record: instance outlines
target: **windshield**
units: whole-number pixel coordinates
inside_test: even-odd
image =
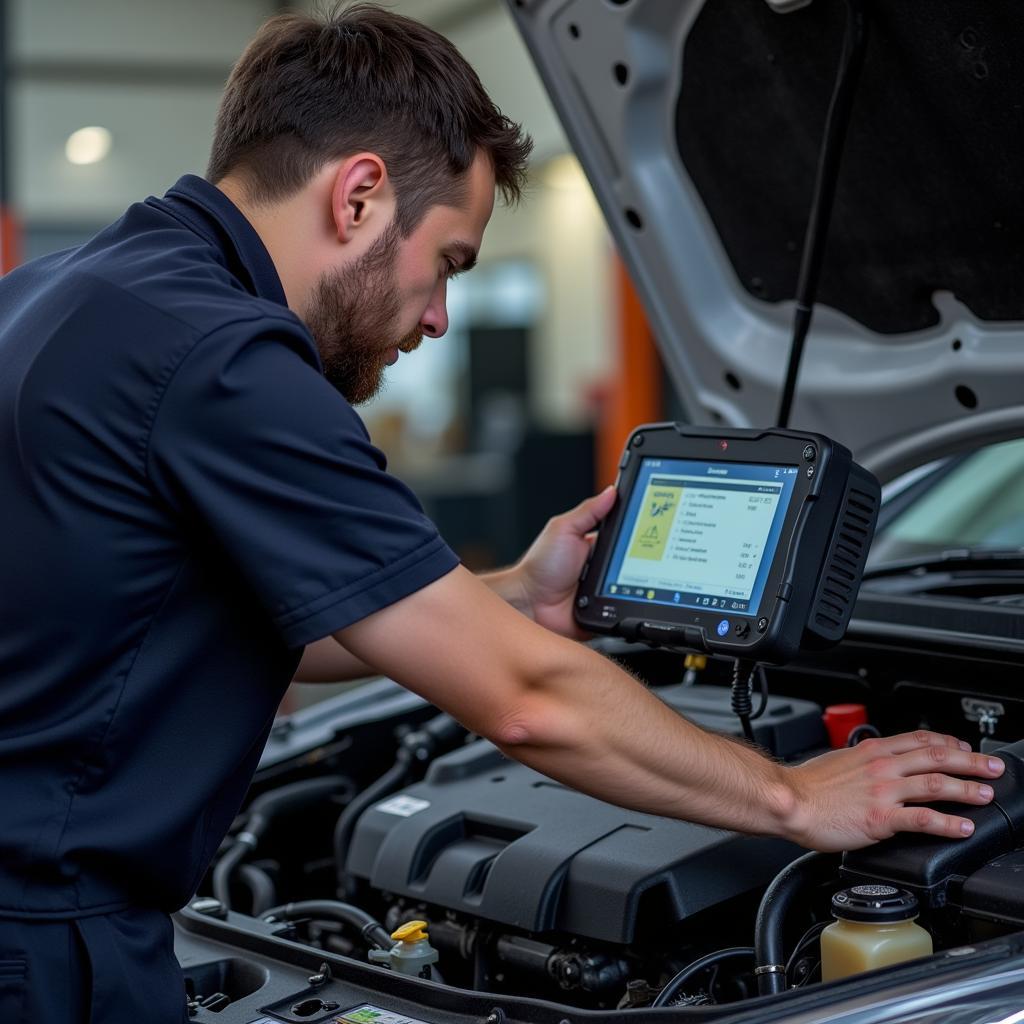
[[[979,550],[1024,548],[1024,438],[982,448],[961,460],[879,530],[872,545],[870,565],[874,565],[940,554],[951,549],[970,549]]]

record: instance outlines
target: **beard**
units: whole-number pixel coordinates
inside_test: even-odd
[[[392,336],[401,314],[395,267],[400,237],[398,230],[392,223],[368,251],[351,265],[324,273],[316,284],[304,318],[318,348],[326,379],[353,405],[362,404],[379,393],[383,385],[389,350],[396,347],[405,354],[414,350],[422,343],[422,332],[419,327],[396,341]]]

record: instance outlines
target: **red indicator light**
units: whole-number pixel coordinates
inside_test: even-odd
[[[724,440],[719,440],[719,446],[720,450],[725,451],[728,449],[728,441]]]

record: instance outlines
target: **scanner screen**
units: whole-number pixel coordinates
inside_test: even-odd
[[[662,604],[755,615],[759,606],[797,478],[798,467],[648,458],[642,461],[614,547],[610,564],[600,592],[605,596]]]

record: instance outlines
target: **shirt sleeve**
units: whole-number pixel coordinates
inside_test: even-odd
[[[223,550],[271,616],[288,646],[298,647],[336,631],[419,590],[456,567],[458,559],[443,541],[411,491],[387,472],[384,455],[372,445],[360,417],[313,365],[308,339],[295,337],[298,327],[243,324],[221,329],[201,340],[174,371],[162,395],[149,436],[147,467],[151,483],[187,525]]]

